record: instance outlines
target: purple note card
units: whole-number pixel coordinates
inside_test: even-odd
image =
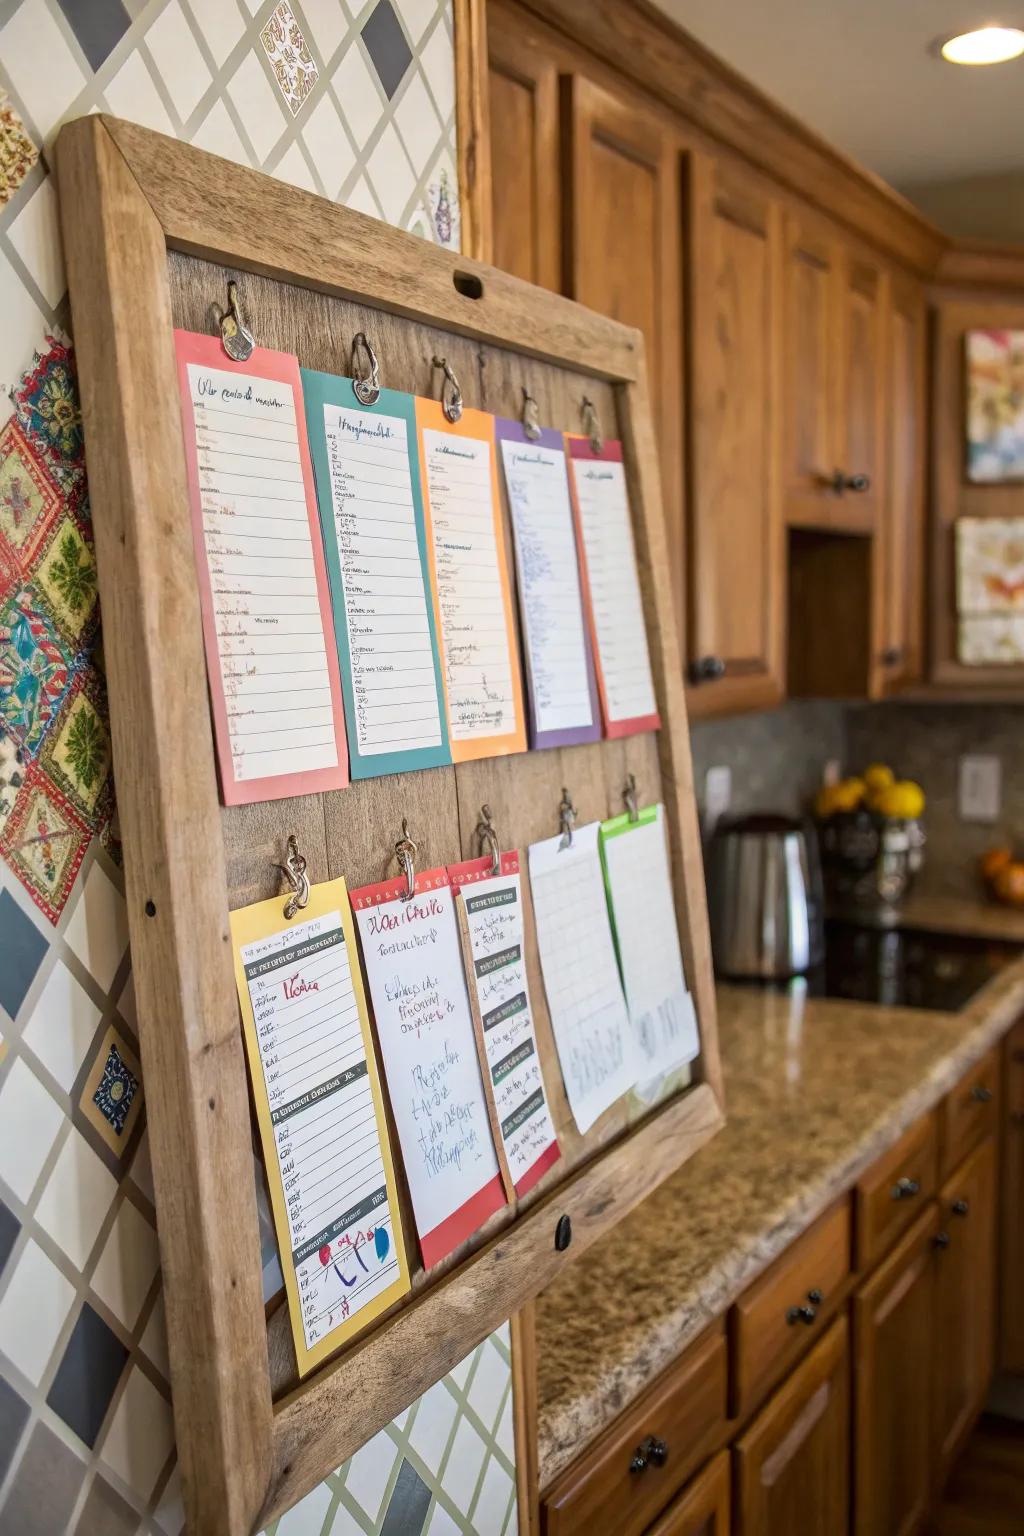
[[[498,418],[495,422],[495,438],[500,444],[513,530],[520,609],[526,656],[531,747],[544,748],[593,742],[601,738],[601,717],[589,628],[585,615],[563,437],[557,430],[542,430],[537,438],[529,439],[521,422]]]

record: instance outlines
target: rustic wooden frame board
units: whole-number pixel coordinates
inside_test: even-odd
[[[65,126],[57,143],[63,227],[80,376],[111,707],[111,724],[166,1300],[177,1440],[190,1533],[245,1536],[288,1508],[518,1309],[716,1132],[724,1117],[701,854],[653,434],[640,335],[567,301],[355,213],[137,126],[94,115]],[[577,431],[582,393],[595,400],[608,432],[623,437],[655,684],[663,726],[659,733],[370,780],[327,794],[225,809],[219,803],[190,523],[172,327],[205,330],[233,275],[260,344],[296,353],[303,365],[345,374],[353,332],[370,333],[388,386],[436,395],[435,352],[450,358],[469,404],[516,417],[527,383],[545,424]],[[295,833],[314,882],[342,873],[354,884],[381,877],[403,815],[421,841],[423,867],[476,854],[474,829],[485,800],[507,848],[554,833],[562,784],[570,786],[582,822],[616,813],[630,771],[644,799],[665,801],[683,957],[696,1000],[703,1050],[690,1075],[664,1081],[658,1102],[620,1101],[581,1137],[568,1111],[544,1000],[527,880],[523,882],[528,958],[540,1050],[564,1157],[526,1198],[497,1213],[474,1239],[427,1275],[414,1267],[412,1294],[299,1385],[285,1309],[264,1316],[249,1101],[227,922],[229,909],[275,894],[286,835]],[[562,1214],[572,1219],[572,1247],[556,1252],[553,1233]]]

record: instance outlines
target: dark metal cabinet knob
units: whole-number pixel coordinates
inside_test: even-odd
[[[892,1199],[897,1200],[909,1199],[914,1197],[920,1192],[920,1185],[918,1181],[907,1177],[901,1177],[892,1188],[891,1193]]]
[[[864,474],[850,474],[840,469],[836,469],[831,479],[828,483],[833,492],[837,495],[841,495],[848,491],[857,494],[867,492],[870,488],[870,477]]]
[[[787,1323],[791,1326],[801,1322],[808,1326],[814,1323],[817,1314],[815,1307],[808,1305],[802,1305],[789,1308],[786,1315]]]
[[[698,685],[704,682],[719,680],[725,675],[726,665],[722,658],[714,655],[708,655],[696,659],[690,663],[688,670],[688,677],[691,685]]]
[[[992,1090],[981,1084],[976,1084],[971,1091],[971,1096],[976,1102],[984,1104],[990,1102],[993,1097]]]
[[[823,1298],[823,1294],[821,1290],[817,1288],[813,1288],[807,1293],[807,1298],[810,1303],[816,1306],[821,1305]]]
[[[883,665],[890,668],[898,666],[902,660],[903,656],[902,648],[897,646],[892,646],[885,649],[882,653],[881,660]]]
[[[969,1212],[969,1202],[965,1199],[958,1199],[951,1205],[951,1213],[959,1217],[966,1217]]]
[[[655,1436],[648,1436],[634,1452],[629,1465],[630,1473],[636,1475],[643,1472],[650,1466],[660,1467],[664,1465],[668,1456],[668,1448],[666,1442]]]
[[[933,1240],[933,1244],[936,1249],[942,1250],[949,1249],[951,1242],[950,1234],[944,1231],[940,1231]]]

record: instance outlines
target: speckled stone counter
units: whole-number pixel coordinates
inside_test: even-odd
[[[542,1488],[576,1455],[919,1116],[932,1107],[1003,1034],[1024,1009],[1023,959],[1000,973],[958,1014],[868,1006],[751,988],[719,988],[719,1034],[725,1077],[727,1126],[617,1227],[607,1248],[589,1251],[537,1300],[539,1470]],[[966,901],[954,923],[950,913],[913,914],[915,925],[984,933],[988,910]],[[1001,926],[999,936],[1024,940],[1024,918],[1011,912],[1017,927]]]

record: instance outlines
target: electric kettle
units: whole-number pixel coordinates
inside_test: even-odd
[[[774,813],[758,813],[718,822],[708,850],[707,877],[711,938],[716,973],[723,977],[775,980],[806,972],[822,962],[824,955],[823,894],[817,841],[812,827],[790,817]]]

